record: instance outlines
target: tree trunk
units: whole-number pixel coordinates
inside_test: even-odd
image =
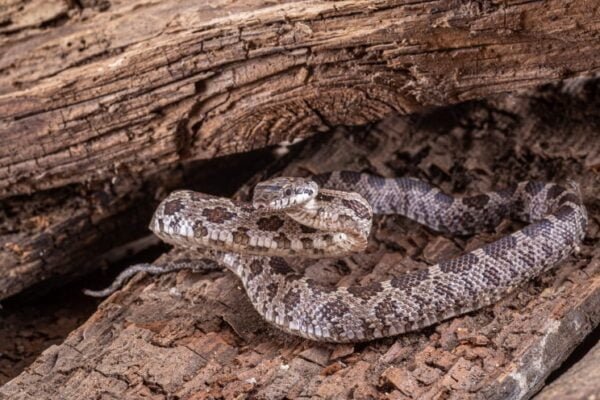
[[[0,393],[11,399],[50,398],[165,398],[176,396],[187,399],[240,398],[379,398],[522,399],[532,397],[544,384],[545,380],[600,321],[600,200],[597,195],[600,148],[599,81],[577,80],[555,87],[547,87],[526,96],[510,96],[443,109],[416,117],[393,116],[370,128],[338,129],[330,136],[308,140],[293,157],[285,157],[270,169],[281,175],[299,175],[337,169],[366,170],[386,176],[412,175],[429,181],[456,195],[499,188],[523,179],[563,181],[568,178],[579,182],[591,218],[588,234],[579,253],[495,305],[417,332],[359,345],[333,345],[319,344],[289,336],[267,325],[253,309],[235,276],[225,271],[201,275],[185,271],[159,277],[138,276],[122,291],[110,297],[87,322],[73,332],[62,345],[49,347],[29,369],[0,389]],[[335,285],[377,281],[409,269],[421,268],[495,240],[518,227],[508,223],[496,232],[467,238],[445,238],[403,218],[378,216],[367,252],[338,260],[319,260],[315,264],[301,263],[308,276]],[[247,198],[250,186],[272,173],[261,172],[248,181],[236,197]],[[178,256],[175,249],[158,262]]]

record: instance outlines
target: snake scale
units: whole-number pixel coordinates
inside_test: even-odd
[[[200,253],[197,262],[210,260],[226,267],[239,277],[254,307],[268,321],[286,332],[319,341],[336,342],[360,342],[420,329],[438,322],[491,304],[526,281],[555,265],[577,249],[585,234],[587,214],[576,186],[565,187],[551,183],[525,181],[505,189],[467,197],[452,197],[420,180],[412,178],[385,178],[357,172],[339,171],[306,178],[275,178],[255,185],[253,203],[244,203],[191,191],[174,191],[158,205],[149,228],[165,242]],[[492,243],[453,259],[441,262],[425,269],[401,274],[389,280],[362,286],[330,287],[296,273],[289,263],[289,257],[318,257],[340,256],[365,249],[374,214],[401,214],[439,232],[464,235],[495,227],[506,217],[529,222],[525,227]],[[121,275],[128,276],[140,270],[156,273],[166,272],[160,266],[132,266]],[[123,276],[110,289],[89,294],[106,295],[123,282]]]

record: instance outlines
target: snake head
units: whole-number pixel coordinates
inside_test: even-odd
[[[292,208],[303,205],[315,198],[318,193],[318,185],[313,181],[307,178],[287,177],[280,177],[267,180],[259,183],[255,186],[253,198],[252,202],[254,207],[258,209],[269,209],[274,211]]]

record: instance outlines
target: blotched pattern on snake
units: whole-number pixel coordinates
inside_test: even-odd
[[[384,178],[357,172],[341,171],[305,178],[277,178],[257,184],[252,203],[243,203],[190,191],[178,191],[171,194],[158,206],[149,228],[165,242],[199,252],[199,259],[216,261],[238,275],[255,309],[268,321],[287,332],[315,340],[334,342],[351,342],[364,341],[419,329],[454,316],[491,304],[529,279],[548,269],[567,257],[583,239],[587,223],[587,214],[577,188],[526,180],[507,189],[456,199],[422,181],[411,178]],[[518,231],[459,257],[420,270],[402,274],[392,279],[363,286],[329,287],[297,274],[287,261],[287,257],[311,257],[340,256],[365,249],[374,213],[403,215],[440,232],[464,235],[495,227],[506,217],[527,221],[529,225]],[[148,265],[130,267],[110,289],[89,294],[106,295],[120,285],[126,276],[140,270],[156,273],[167,272],[160,267]],[[183,267],[195,268],[192,263]]]

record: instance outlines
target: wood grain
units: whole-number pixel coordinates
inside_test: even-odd
[[[452,0],[422,1],[289,1],[206,2],[170,0],[155,2],[150,0],[67,2],[60,0],[30,2],[11,0],[0,12],[0,97],[0,198],[79,183],[116,179],[125,174],[148,177],[161,168],[184,160],[203,159],[252,149],[329,130],[332,126],[366,124],[393,113],[414,113],[423,109],[535,86],[571,76],[597,72],[600,66],[600,21],[598,4],[586,0],[510,1],[460,2]]]
[[[160,277],[137,276],[126,288],[107,299],[87,322],[70,334],[62,345],[50,347],[24,372],[0,388],[0,396],[13,399],[66,398],[166,398],[176,396],[183,399],[242,398],[275,399],[292,398],[369,398],[526,399],[537,393],[549,375],[600,322],[600,200],[598,196],[600,143],[595,134],[599,127],[599,81],[578,80],[519,96],[464,104],[417,117],[391,117],[370,128],[338,129],[334,134],[306,141],[298,154],[274,170],[279,174],[296,175],[345,168],[391,176],[412,175],[433,183],[451,193],[464,194],[502,187],[523,179],[557,180],[574,179],[580,184],[591,221],[581,252],[495,305],[415,333],[359,345],[321,345],[286,335],[267,325],[253,309],[236,278],[226,271],[201,275],[185,271]],[[300,263],[308,276],[333,285],[345,285],[382,280],[406,270],[423,267],[490,242],[517,228],[516,224],[506,224],[498,232],[465,238],[443,237],[405,219],[391,216],[377,219],[367,252],[342,259]],[[263,171],[247,181],[236,197],[247,197],[253,184],[271,173]],[[178,256],[173,250],[158,262]]]

